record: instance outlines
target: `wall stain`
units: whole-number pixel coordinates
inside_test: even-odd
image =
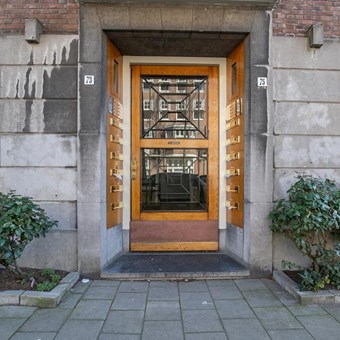
[[[31,51],[30,55],[30,59],[28,63],[28,65],[33,65],[34,61],[33,63],[33,51]]]
[[[30,125],[31,121],[32,111],[33,100],[26,100],[25,105],[25,125],[22,131],[23,132],[30,132]]]
[[[29,91],[29,81],[30,73],[32,72],[32,68],[30,67],[29,67],[26,72],[26,81],[24,87],[25,95],[24,93],[24,98],[26,98],[30,97],[29,93],[28,89]]]

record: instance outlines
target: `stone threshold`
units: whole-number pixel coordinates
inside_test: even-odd
[[[295,282],[288,276],[284,272],[280,271],[273,271],[273,276],[276,282],[284,289],[289,293],[303,305],[320,304],[329,304],[340,303],[340,290],[321,290],[317,292],[305,291],[300,291],[296,282]]]
[[[33,291],[21,290],[9,290],[0,292],[0,305],[9,305],[30,306],[48,308],[55,308],[61,301],[61,300],[71,289],[79,280],[79,272],[71,272],[63,278],[60,282],[52,291],[48,292]]]

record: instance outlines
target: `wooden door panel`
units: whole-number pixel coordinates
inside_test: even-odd
[[[147,251],[190,250],[217,250],[218,246],[218,222],[218,171],[219,167],[218,146],[218,68],[210,66],[158,66],[137,65],[132,67],[132,155],[131,162],[135,175],[132,180],[132,217],[130,234],[131,250]],[[176,201],[186,193],[184,183],[181,184],[184,192],[179,195],[166,193],[167,197],[159,211],[142,209],[142,200],[145,200],[145,194],[141,195],[141,187],[145,180],[150,181],[150,174],[141,181],[141,171],[149,173],[153,168],[142,167],[142,163],[153,162],[157,154],[156,150],[162,150],[163,154],[171,153],[174,157],[181,152],[195,150],[201,150],[207,156],[201,165],[200,151],[197,151],[197,167],[207,166],[207,186],[198,176],[196,181],[200,181],[197,189],[193,189],[208,206],[205,210],[189,210],[185,199],[182,203]],[[141,135],[145,128],[141,128],[141,123],[145,124],[145,114],[141,120],[142,107],[147,106],[146,110],[154,112],[153,105],[159,105],[163,100],[168,105],[177,105],[175,99],[167,99],[171,94],[176,98],[181,98],[180,85],[177,85],[178,93],[167,94],[166,83],[169,82],[173,88],[175,79],[179,84],[182,78],[174,78],[187,76],[190,84],[194,84],[196,76],[200,84],[201,78],[207,81],[202,80],[202,88],[197,86],[197,99],[192,99],[197,107],[197,113],[195,122],[188,122],[186,118],[179,119],[173,118],[175,111],[171,111],[166,119],[156,117],[156,124],[160,124],[160,129],[167,124],[180,125],[183,120],[188,124],[197,125],[197,131],[203,131],[201,135],[197,134],[196,138],[167,137],[167,131],[171,131],[169,127],[163,129],[164,138],[152,138],[160,134],[155,127],[156,135]],[[156,77],[159,82],[164,81],[164,92],[159,95],[160,101],[144,103],[144,85],[152,84]],[[211,237],[200,240],[195,240],[195,223],[200,223],[200,228],[211,228],[215,231]],[[176,172],[165,172],[166,180],[185,179],[184,173],[178,177]],[[150,197],[161,194],[160,182],[155,182],[155,191],[149,193]],[[152,230],[156,238],[152,238],[152,234],[149,235],[149,240],[141,239],[141,235],[148,230]],[[173,199],[176,206],[185,210],[175,211],[167,210],[166,206],[173,206]],[[190,238],[183,240],[179,231],[187,230]],[[200,116],[200,105],[207,107],[206,116]],[[198,130],[203,123],[207,122],[207,130]],[[179,136],[190,133],[189,129],[178,132]],[[163,111],[158,107],[156,113],[161,115]],[[187,175],[194,180],[198,175]],[[166,238],[157,238],[155,235],[162,235]],[[174,129],[172,135],[181,130]],[[168,183],[168,190],[174,185]],[[205,193],[201,192],[199,188],[204,188]],[[163,158],[159,158],[159,162],[164,162]],[[164,227],[164,221],[170,222]],[[157,89],[161,92],[161,84]],[[142,86],[141,77],[143,77],[143,90]],[[171,84],[169,78],[173,79]],[[204,86],[209,86],[205,90]]]

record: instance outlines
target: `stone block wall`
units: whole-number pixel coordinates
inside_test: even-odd
[[[76,219],[77,187],[77,79],[78,35],[42,35],[39,44],[28,44],[22,35],[0,36],[0,158],[0,191],[5,192],[15,189],[18,194],[30,196],[42,206],[50,216],[59,221],[59,227],[49,233],[46,237],[33,242],[22,257],[21,265],[42,267],[51,266],[61,269],[72,270],[77,269],[77,226]]]
[[[313,0],[278,0],[273,11],[273,34],[277,36],[304,37],[309,27],[313,24],[323,24],[324,28],[325,37],[328,38],[340,39],[340,2],[335,0],[323,0],[319,1]]]
[[[287,196],[286,191],[295,180],[296,172],[305,172],[333,179],[340,183],[340,59],[340,42],[328,40],[320,49],[308,49],[306,38],[274,37],[272,41],[274,118],[274,189],[273,196],[274,200]],[[282,258],[293,261],[299,257],[294,247],[281,236],[274,235],[274,267],[280,267]]]

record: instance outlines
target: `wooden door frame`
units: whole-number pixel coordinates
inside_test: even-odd
[[[209,148],[215,152],[209,152],[208,159],[208,174],[209,178],[208,201],[209,206],[206,212],[187,211],[179,212],[140,212],[140,178],[139,174],[140,170],[139,164],[141,163],[139,150],[142,148],[153,148],[156,141],[157,147],[164,148],[169,148],[169,142],[165,139],[160,139],[152,140],[137,138],[131,138],[133,162],[137,164],[137,177],[132,181],[131,188],[133,195],[133,199],[131,207],[131,232],[135,235],[139,235],[138,228],[148,228],[148,234],[152,229],[154,234],[151,233],[151,239],[155,238],[160,233],[155,227],[154,221],[170,226],[165,221],[177,221],[175,226],[171,227],[172,233],[177,233],[180,229],[180,225],[187,230],[193,228],[193,221],[200,224],[200,229],[203,239],[208,239],[209,242],[177,242],[175,246],[171,242],[164,242],[151,247],[147,245],[145,250],[162,250],[167,243],[165,250],[216,250],[218,249],[218,229],[219,207],[219,134],[219,87],[219,71],[217,66],[195,65],[151,65],[147,66],[143,65],[134,65],[132,68],[132,115],[135,119],[132,123],[131,136],[140,136],[140,104],[141,98],[140,85],[140,78],[142,74],[162,76],[172,75],[197,76],[209,76],[208,95],[209,111],[208,120],[209,138],[205,139],[187,140],[179,139],[181,145],[175,147],[186,148]],[[140,250],[145,247],[136,247],[136,242],[132,242],[131,249]],[[212,236],[210,238],[208,230],[210,230]]]

